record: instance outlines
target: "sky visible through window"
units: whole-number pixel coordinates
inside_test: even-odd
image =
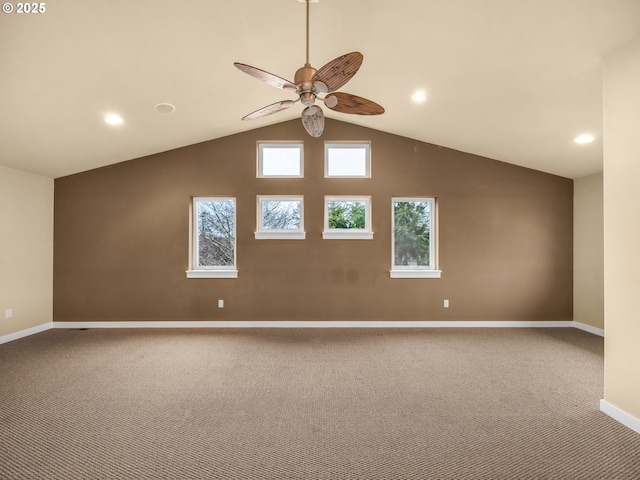
[[[327,152],[328,156],[327,163],[327,176],[346,177],[358,177],[367,176],[367,150],[365,147],[359,148],[329,147]]]
[[[262,151],[262,176],[301,176],[301,167],[300,157],[301,153],[299,148],[291,148],[265,147]]]

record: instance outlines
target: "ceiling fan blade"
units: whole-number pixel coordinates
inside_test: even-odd
[[[324,114],[321,108],[316,105],[311,106],[302,111],[301,118],[302,122],[305,129],[309,135],[316,138],[322,135],[324,128]]]
[[[243,121],[252,120],[273,114],[289,108],[294,105],[295,102],[291,100],[284,100],[286,101],[281,101],[262,108],[247,115],[242,118]]]
[[[294,92],[297,90],[297,86],[291,82],[285,79],[255,67],[236,62],[233,64],[240,70],[274,87]]]
[[[363,55],[359,52],[352,52],[336,58],[319,69],[312,78],[313,83],[320,83],[315,87],[321,92],[332,92],[340,88],[348,82],[356,73],[362,64],[363,60]],[[326,86],[326,90],[323,89],[323,85]]]
[[[332,110],[342,113],[364,115],[378,115],[385,112],[384,108],[371,100],[348,93],[336,92],[325,97],[325,105]],[[336,102],[332,99],[337,99],[337,104]]]

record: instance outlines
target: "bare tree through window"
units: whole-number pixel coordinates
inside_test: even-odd
[[[222,267],[235,265],[235,201],[230,199],[222,200],[202,200],[197,203],[198,235],[198,265],[202,267]]]
[[[262,223],[261,228],[264,230],[299,230],[301,227],[301,202],[298,200],[262,200],[261,205]]]

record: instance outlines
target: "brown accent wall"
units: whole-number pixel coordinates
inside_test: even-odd
[[[573,185],[571,180],[329,119],[321,139],[310,138],[295,120],[55,180],[54,321],[267,320],[572,320],[572,207]],[[439,265],[443,272],[441,279],[390,279],[391,247],[391,198],[395,196],[437,196],[439,219]],[[189,266],[189,212],[192,196],[235,196],[237,200],[237,279],[187,279],[185,273]],[[323,240],[323,197],[336,194],[371,195],[374,240]],[[306,240],[254,240],[257,195],[304,195]],[[256,179],[256,145],[259,140],[304,140],[305,149],[305,177],[301,179]],[[325,179],[323,167],[324,141],[371,140],[372,179]],[[217,309],[217,299],[225,299],[225,308]],[[450,299],[450,309],[443,308],[443,299]]]

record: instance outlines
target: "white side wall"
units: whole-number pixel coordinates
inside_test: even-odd
[[[54,179],[32,174],[0,166],[0,337],[48,323],[52,321],[53,277],[53,205]],[[7,309],[13,310],[13,317],[9,319],[5,318]]]
[[[640,37],[605,58],[604,81],[604,203],[605,331],[605,403],[640,420]]]
[[[604,266],[603,201],[603,174],[599,173],[574,180],[574,317],[574,321],[602,330],[604,329]]]

